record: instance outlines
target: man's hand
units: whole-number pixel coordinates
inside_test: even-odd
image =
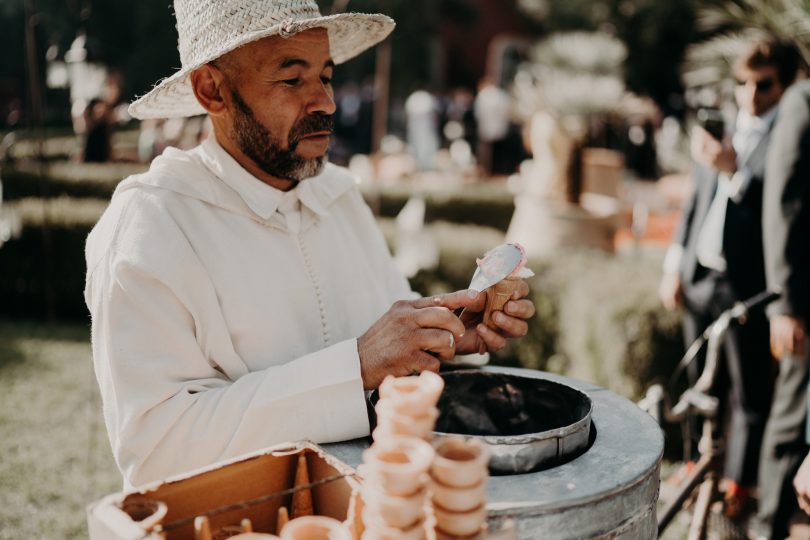
[[[804,512],[810,515],[810,454],[807,455],[802,463],[793,481],[794,487],[798,496],[798,501],[800,506]]]
[[[659,297],[667,310],[672,310],[683,305],[683,291],[680,276],[677,272],[672,272],[663,274],[659,289]]]
[[[497,311],[492,314],[492,320],[497,328],[490,328],[481,323],[486,305],[486,292],[478,293],[474,304],[468,307],[462,315],[462,321],[467,331],[457,345],[456,350],[457,354],[467,354],[480,352],[482,342],[488,352],[494,352],[504,348],[507,338],[524,336],[528,331],[527,319],[531,318],[535,312],[535,307],[531,300],[525,298],[529,292],[529,288],[524,279],[520,281],[510,300],[504,306],[504,311]]]
[[[778,315],[770,318],[770,332],[771,350],[775,358],[779,359],[784,356],[804,357],[805,353],[807,336],[804,321],[798,318],[785,315]]]
[[[397,302],[358,339],[358,350],[361,366],[361,373],[365,390],[377,388],[386,375],[405,376],[425,370],[438,371],[441,360],[449,360],[454,357],[465,333],[465,326],[452,311],[459,308],[474,308],[482,303],[478,292],[465,290],[416,300]]]
[[[736,154],[730,140],[727,138],[722,142],[717,140],[705,130],[699,126],[695,126],[692,132],[691,143],[691,153],[694,160],[699,163],[718,171],[733,174],[736,172]]]

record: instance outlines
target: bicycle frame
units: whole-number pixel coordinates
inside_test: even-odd
[[[720,367],[720,350],[724,337],[734,323],[745,324],[749,312],[753,309],[763,307],[780,296],[779,292],[765,291],[724,311],[689,348],[676,369],[675,375],[696,359],[698,354],[706,343],[706,358],[703,370],[697,381],[680,396],[677,403],[671,407],[666,388],[661,384],[652,385],[638,405],[653,416],[660,425],[682,422],[690,413],[704,419],[702,435],[698,446],[701,456],[694,469],[688,476],[674,498],[661,512],[658,519],[658,531],[659,537],[681,509],[696,487],[700,486],[688,538],[690,540],[702,540],[705,536],[709,508],[717,493],[724,452],[724,440],[718,434],[716,415],[719,403],[718,398],[709,394],[713,385]]]

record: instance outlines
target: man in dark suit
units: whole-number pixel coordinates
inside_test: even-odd
[[[761,213],[766,156],[771,130],[783,92],[795,77],[798,61],[796,49],[771,38],[755,41],[735,64],[734,73],[738,83],[735,96],[739,110],[732,136],[719,139],[700,127],[695,128],[691,143],[693,157],[696,163],[694,170],[695,191],[684,210],[681,222],[667,256],[660,292],[665,306],[684,306],[684,331],[687,344],[692,343],[721,312],[764,289],[766,285],[762,238]],[[722,414],[727,414],[729,423],[725,468],[727,515],[737,516],[742,510],[751,488],[756,484],[760,445],[771,399],[772,361],[769,349],[769,325],[764,313],[752,313],[744,328],[731,328],[723,344],[724,368],[718,376],[715,392],[721,398]],[[692,377],[696,375],[697,367],[692,365]]]
[[[764,190],[763,229],[765,262],[768,287],[782,291],[782,297],[768,307],[771,349],[778,360],[779,369],[771,412],[765,431],[760,466],[760,481],[761,493],[758,517],[763,529],[760,538],[781,539],[788,535],[788,521],[798,506],[791,482],[808,450],[806,435],[808,369],[807,322],[810,311],[810,185],[810,81],[801,81],[788,91],[781,102],[768,153]],[[796,488],[800,495],[806,494],[807,483],[801,475],[796,480]],[[810,457],[803,469],[810,475]]]

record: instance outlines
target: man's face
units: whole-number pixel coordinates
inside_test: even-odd
[[[324,166],[333,126],[332,116],[335,111],[331,82],[334,66],[330,56],[327,32],[323,29],[312,29],[285,39],[276,36],[255,42],[234,51],[234,59],[227,59],[223,70],[231,86],[230,118],[228,136],[240,150],[264,172],[276,178],[297,182],[320,173]]]
[[[743,68],[736,73],[737,84],[735,95],[738,106],[753,115],[760,116],[766,113],[779,102],[784,91],[784,87],[780,84],[776,67],[772,66],[766,66],[757,69]]]

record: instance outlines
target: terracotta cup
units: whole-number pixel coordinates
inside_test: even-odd
[[[424,519],[406,528],[392,527],[377,519],[370,515],[366,518],[366,514],[365,510],[363,514],[365,529],[361,538],[363,540],[424,540],[426,537],[426,529]]]
[[[437,529],[434,531],[435,535],[435,540],[490,540],[484,527],[478,532],[468,536],[462,536],[452,535],[441,530]]]
[[[436,405],[444,387],[444,380],[438,374],[428,371],[423,371],[419,376],[403,377],[387,376],[379,387],[379,393],[381,400],[386,399],[395,404],[397,409],[420,411]]]
[[[476,486],[489,475],[487,469],[489,457],[486,447],[480,441],[472,439],[468,440],[456,437],[447,437],[440,440],[435,446],[436,456],[431,467],[431,474],[435,480],[448,487],[465,488]]]
[[[305,516],[289,521],[283,528],[280,536],[281,540],[353,540],[352,536],[343,523],[335,519],[323,516]]]
[[[376,442],[368,449],[363,452],[363,464],[360,470],[362,476],[369,481],[378,485],[388,494],[402,496],[411,495],[421,490],[428,480],[427,473],[435,454],[432,446],[421,439],[410,437],[391,437],[391,438]]]
[[[414,415],[397,411],[389,401],[381,400],[375,408],[377,416],[377,425],[387,431],[396,436],[402,436],[415,437],[423,439],[429,437],[433,430],[437,419],[439,415],[439,410],[435,407],[428,408],[423,412],[418,415]]]
[[[425,507],[427,503],[427,489],[423,488],[415,494],[408,496],[397,496],[388,494],[378,485],[372,482],[365,482],[363,488],[364,512],[368,510],[368,514],[378,518],[391,527],[407,528],[424,519],[425,515]]]
[[[449,511],[460,512],[470,511],[476,508],[486,501],[485,491],[486,485],[486,479],[482,479],[478,484],[467,488],[455,488],[446,486],[434,479],[431,484],[432,500],[434,503]]]
[[[470,511],[464,512],[454,512],[444,509],[437,505],[433,508],[436,521],[436,528],[449,535],[463,537],[473,536],[480,532],[486,520],[486,508],[485,504],[481,504],[480,506]]]

